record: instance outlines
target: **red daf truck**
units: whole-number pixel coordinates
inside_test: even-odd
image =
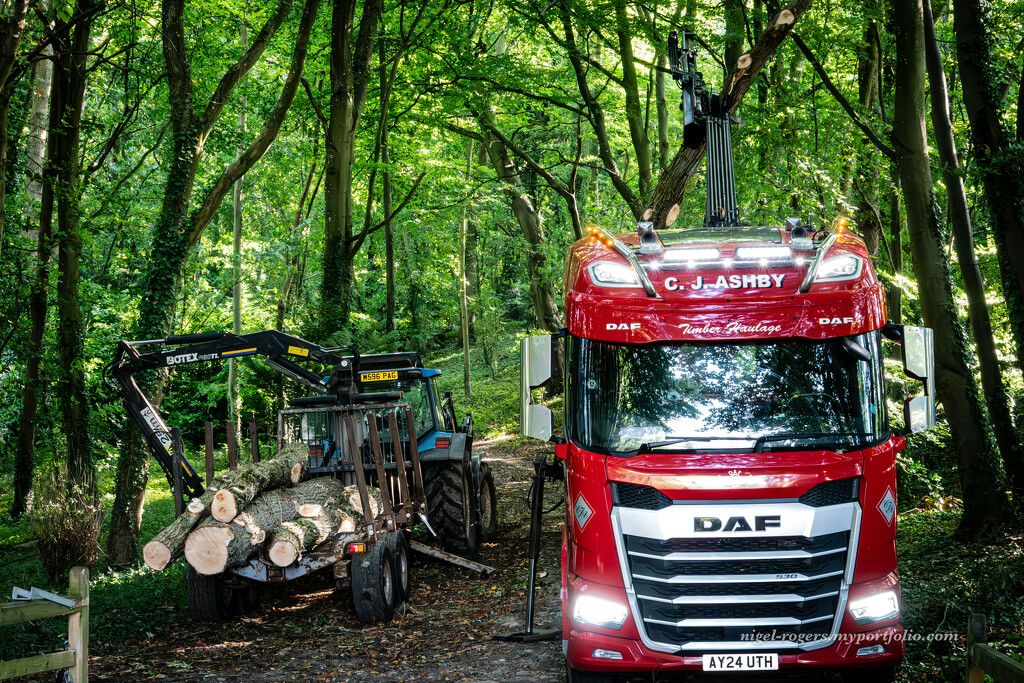
[[[566,516],[561,553],[562,639],[570,681],[612,681],[617,674],[667,671],[841,670],[847,678],[890,681],[904,653],[896,546],[896,454],[906,447],[905,434],[934,425],[932,330],[887,323],[885,292],[861,238],[847,231],[844,218],[816,231],[791,218],[781,226],[738,226],[727,116],[722,101],[704,101],[708,142],[708,202],[703,228],[654,230],[650,222],[617,237],[597,227],[570,248],[565,271],[564,300],[567,329],[560,334],[526,338],[522,344],[522,434],[555,442],[556,455],[564,463]],[[923,382],[925,394],[905,401],[903,428],[888,423],[882,349],[885,339],[901,343],[906,374]],[[552,413],[532,391],[548,382],[555,353],[565,353],[564,437],[554,436]]]

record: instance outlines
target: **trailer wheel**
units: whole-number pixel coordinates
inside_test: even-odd
[[[450,460],[430,463],[424,466],[424,486],[427,503],[429,521],[438,534],[443,547],[447,551],[469,558],[474,557],[478,549],[478,526],[475,522],[472,501],[469,501],[470,482],[463,475],[462,462]]]
[[[234,591],[226,585],[223,575],[202,575],[189,566],[186,573],[188,600],[190,615],[193,620],[199,622],[220,622],[228,620],[233,614],[232,606]]]
[[[495,538],[497,530],[497,520],[496,489],[489,464],[481,462],[480,471],[480,485],[478,497],[480,509],[480,534],[482,542],[489,542]]]
[[[396,607],[408,599],[410,592],[410,568],[408,544],[404,532],[399,531],[389,535],[387,542],[391,553],[393,568],[395,591],[396,595],[395,602]]]
[[[245,615],[258,611],[262,604],[262,588],[254,585],[247,585],[242,587],[236,587],[231,589],[232,593],[231,610],[233,615]]]
[[[365,625],[374,623],[391,621],[396,603],[396,595],[392,557],[387,538],[382,538],[377,541],[369,551],[353,557],[350,565],[352,594],[355,611],[360,622]]]

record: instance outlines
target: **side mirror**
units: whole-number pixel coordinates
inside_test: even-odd
[[[924,382],[926,394],[905,400],[904,405],[905,427],[910,432],[917,432],[932,428],[935,424],[935,370],[933,332],[930,328],[906,326],[903,329],[903,342],[902,346],[904,370],[907,376]]]
[[[553,433],[553,414],[547,406],[532,404],[532,390],[542,387],[550,381],[552,374],[552,335],[541,335],[521,339],[521,383],[520,414],[521,436],[549,441]]]

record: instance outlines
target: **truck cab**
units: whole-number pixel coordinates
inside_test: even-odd
[[[700,228],[653,233],[649,223],[618,237],[598,228],[572,246],[567,259],[564,296],[567,327],[562,333],[522,341],[522,434],[552,441],[565,469],[566,514],[562,550],[563,643],[570,681],[606,680],[617,673],[694,670],[712,672],[790,669],[841,669],[849,677],[891,678],[904,652],[896,552],[896,454],[906,446],[905,433],[934,424],[934,395],[930,330],[888,323],[885,296],[863,242],[839,220],[828,229],[812,231],[791,220],[785,226]],[[904,429],[895,430],[887,418],[883,358],[886,340],[901,342],[907,374],[924,382],[925,394],[906,401]],[[532,392],[547,382],[555,353],[565,357],[564,436],[555,436],[550,412]]]

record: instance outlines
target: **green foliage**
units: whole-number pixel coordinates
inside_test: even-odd
[[[967,542],[951,542],[959,521],[959,513],[931,511],[901,515],[897,540],[903,611],[903,625],[909,632],[922,634],[921,640],[907,640],[907,655],[902,668],[906,680],[959,680],[963,677],[964,639],[960,638],[953,643],[929,642],[926,635],[933,633],[964,633],[971,612],[985,614],[999,641],[1001,633],[1019,635],[1024,616],[1024,548],[1019,533],[1007,533]],[[1019,636],[1012,643],[1017,654],[1021,653]]]
[[[37,477],[35,489],[36,497],[35,509],[29,516],[29,527],[49,584],[60,586],[73,566],[92,566],[100,558],[99,539],[103,516],[102,508],[91,501],[85,492],[71,484],[65,469],[57,466],[48,477]]]

